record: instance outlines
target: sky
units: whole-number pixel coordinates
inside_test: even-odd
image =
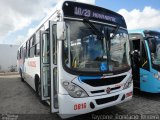
[[[0,0],[0,44],[20,44],[31,34],[46,15],[52,11],[55,5],[59,0]],[[123,15],[125,19],[127,24],[128,30],[139,29],[149,29],[156,30],[160,31],[160,0],[81,0],[79,1],[86,2],[91,2],[93,5],[94,3],[98,6],[106,8],[119,13],[119,14]]]

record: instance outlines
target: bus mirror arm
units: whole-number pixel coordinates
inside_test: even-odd
[[[66,27],[65,22],[57,22],[57,39],[60,40],[65,40],[66,38]]]

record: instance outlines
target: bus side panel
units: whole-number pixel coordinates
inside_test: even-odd
[[[159,74],[154,70],[153,72],[153,70],[150,72],[146,70],[142,69],[140,69],[140,75],[141,73],[140,80],[140,90],[146,92],[155,93],[159,93],[160,91],[160,81],[158,79],[154,78],[154,74]]]
[[[148,85],[150,85],[149,79],[150,75],[150,72],[144,69],[140,68],[140,90],[142,91],[149,92],[150,90],[149,91],[150,88],[148,87],[152,87]]]
[[[29,58],[25,60],[25,66],[24,64],[25,68],[24,66],[25,77],[25,81],[35,90],[35,77],[36,73],[38,75],[40,75],[40,58],[39,57],[35,57],[33,58]]]

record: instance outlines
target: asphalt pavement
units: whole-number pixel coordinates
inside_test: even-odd
[[[61,119],[58,115],[54,114],[50,114],[50,107],[47,105],[42,104],[39,99],[35,92],[27,83],[21,82],[19,75],[10,75],[8,76],[0,76],[0,115],[1,113],[0,119],[5,120],[59,120]],[[99,120],[104,119],[102,120],[113,119],[119,119],[123,120],[124,119],[128,120],[128,118],[138,119],[139,118],[144,119],[148,119],[152,118],[156,119],[160,119],[160,94],[152,94],[141,92],[137,90],[134,91],[134,96],[132,100],[125,103],[94,112],[72,118],[69,119],[72,120]]]

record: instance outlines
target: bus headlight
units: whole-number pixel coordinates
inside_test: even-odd
[[[66,89],[70,96],[74,97],[75,98],[79,98],[88,97],[88,94],[81,88],[79,86],[69,82],[65,81],[64,83],[63,81],[63,85],[65,89]]]
[[[132,84],[133,82],[132,77],[130,77],[124,85],[124,88],[122,89],[125,89],[129,88]]]

